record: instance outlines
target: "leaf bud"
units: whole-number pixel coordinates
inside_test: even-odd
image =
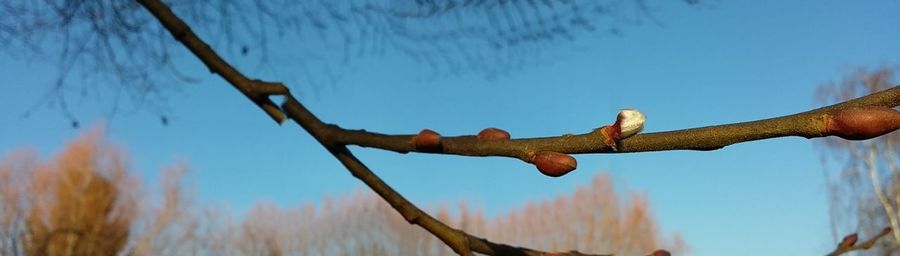
[[[646,117],[639,111],[635,109],[623,109],[617,114],[617,119],[615,125],[619,126],[619,135],[616,140],[624,139],[638,133],[643,130]]]
[[[428,129],[424,129],[417,134],[417,135],[413,137],[413,141],[416,149],[419,150],[435,150],[440,148],[441,144],[441,136],[436,132]]]
[[[671,256],[671,253],[665,250],[661,249],[657,249],[648,255],[649,256]]]
[[[858,235],[855,233],[848,235],[843,238],[839,245],[839,247],[843,247],[846,248],[854,246],[858,240]]]
[[[542,174],[552,177],[560,177],[576,169],[577,165],[576,159],[567,154],[550,151],[541,151],[531,155],[531,161]]]
[[[636,134],[643,130],[646,117],[639,111],[635,109],[622,109],[618,114],[615,123],[611,125],[601,127],[600,131],[605,137],[605,144],[611,147],[614,151],[618,151],[618,142],[623,139],[627,138]]]
[[[824,114],[825,132],[826,135],[831,135],[850,140],[864,140],[874,138],[891,132],[900,128],[900,112],[891,108],[883,107],[854,107],[840,110],[832,114]]]
[[[479,132],[477,136],[477,139],[482,140],[506,140],[510,139],[510,134],[507,132],[501,129],[490,127],[492,128],[487,128]]]

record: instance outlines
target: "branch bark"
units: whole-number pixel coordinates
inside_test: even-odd
[[[600,153],[624,153],[675,150],[713,150],[737,143],[781,137],[794,136],[809,138],[823,137],[831,135],[824,131],[825,114],[832,114],[845,109],[863,107],[883,107],[892,108],[900,105],[900,87],[895,87],[890,89],[852,100],[817,109],[785,116],[754,121],[635,135],[620,141],[616,151],[604,142],[608,139],[596,128],[592,132],[576,135],[567,134],[554,137],[513,139],[509,140],[479,140],[473,135],[453,137],[441,137],[441,149],[418,150],[412,142],[414,135],[388,135],[359,130],[343,129],[337,126],[329,126],[328,133],[337,143],[377,148],[401,153],[414,152],[448,154],[470,156],[505,156],[529,161],[529,152],[548,151],[571,154]]]
[[[383,181],[350,152],[343,143],[333,140],[329,133],[333,127],[322,122],[291,95],[282,83],[264,83],[249,79],[226,62],[192,31],[188,25],[171,11],[169,7],[158,0],[138,0],[174,37],[184,45],[209,68],[211,72],[220,76],[259,106],[277,122],[282,123],[285,114],[308,132],[348,169],[352,175],[361,180],[385,200],[409,222],[420,226],[436,236],[460,255],[471,255],[475,252],[491,255],[547,255],[551,253],[492,242],[486,239],[474,236],[448,226],[418,208]],[[273,94],[284,95],[286,99],[279,109],[267,98]],[[574,251],[569,252],[555,253],[551,255],[590,255]]]
[[[249,79],[224,60],[193,32],[190,27],[159,0],[138,0],[167,30],[209,68],[212,73],[217,74],[255,103],[280,125],[288,116],[309,133],[333,155],[354,176],[362,181],[386,201],[410,223],[421,226],[440,239],[460,255],[471,255],[475,252],[491,255],[588,255],[576,251],[552,253],[491,242],[450,227],[419,209],[377,176],[347,149],[347,145],[371,147],[400,152],[421,152],[476,156],[502,156],[518,158],[527,161],[535,151],[548,151],[574,154],[587,153],[617,153],[671,150],[711,150],[742,142],[787,136],[820,137],[830,135],[825,131],[827,114],[847,108],[865,106],[896,107],[900,102],[900,88],[895,88],[843,103],[792,115],[756,121],[639,135],[620,141],[616,152],[606,143],[607,139],[599,129],[580,135],[568,134],[556,137],[503,140],[479,140],[474,136],[466,136],[441,138],[441,147],[437,149],[419,150],[415,148],[414,135],[387,135],[358,130],[347,130],[331,124],[324,123],[294,98],[283,84]],[[286,99],[279,107],[268,98],[272,95],[283,95]]]

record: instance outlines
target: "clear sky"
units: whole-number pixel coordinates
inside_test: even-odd
[[[900,64],[900,2],[885,0],[859,1],[719,1],[705,8],[689,8],[681,4],[654,3],[659,23],[625,28],[623,36],[586,37],[549,51],[559,57],[543,65],[531,66],[491,80],[472,74],[422,80],[427,68],[398,55],[361,63],[357,72],[345,74],[340,83],[315,89],[293,84],[305,105],[326,122],[386,133],[414,133],[425,127],[447,135],[473,134],[486,127],[501,127],[516,137],[553,136],[568,133],[582,133],[611,122],[619,108],[638,108],[648,116],[645,132],[653,132],[751,120],[789,114],[817,107],[812,101],[817,85],[840,78],[856,68]],[[832,250],[822,165],[813,139],[783,138],[734,145],[712,152],[665,152],[613,155],[577,155],[578,170],[560,178],[546,178],[529,165],[514,159],[392,153],[373,149],[352,148],[378,175],[424,209],[464,199],[483,207],[490,216],[532,201],[570,192],[599,172],[609,173],[620,188],[646,193],[664,233],[679,231],[693,248],[691,255],[819,255]],[[169,126],[162,126],[158,118],[147,110],[105,121],[110,140],[129,149],[135,167],[148,182],[155,182],[158,170],[182,157],[189,161],[200,201],[224,204],[241,213],[261,198],[287,206],[349,192],[363,186],[305,132],[291,123],[279,128],[255,106],[220,79],[211,75],[196,61],[187,58],[178,65],[203,82],[188,85],[168,99],[172,110]],[[0,54],[0,153],[22,146],[35,147],[44,157],[53,154],[78,133],[56,109],[41,108],[26,119],[20,116],[38,101],[57,71],[50,62],[9,57]],[[84,127],[102,121],[101,107],[87,105],[75,111]]]

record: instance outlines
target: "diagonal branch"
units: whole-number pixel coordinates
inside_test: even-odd
[[[346,130],[321,121],[292,96],[283,84],[249,79],[220,57],[160,0],[137,0],[180,42],[184,45],[214,73],[220,76],[260,107],[280,125],[288,116],[308,132],[334,156],[354,176],[362,181],[386,201],[409,222],[420,226],[436,236],[460,255],[470,255],[475,252],[491,255],[587,255],[576,251],[556,253],[550,253],[492,242],[450,227],[422,211],[393,189],[369,169],[347,149],[345,145],[355,145],[378,148],[400,152],[424,152],[476,156],[509,156],[529,161],[535,150],[544,150],[565,153],[612,153],[612,148],[605,141],[610,140],[600,129],[581,135],[565,135],[557,137],[505,140],[479,140],[473,136],[441,138],[439,149],[417,150],[412,135],[386,135],[357,130]],[[798,114],[756,121],[640,135],[620,141],[617,152],[632,152],[674,150],[710,150],[741,142],[788,136],[821,137],[835,134],[830,123],[843,111],[861,107],[873,107],[890,108],[900,105],[900,86],[888,90],[850,101]],[[881,116],[869,117],[889,128],[878,131],[877,136],[897,129],[896,111],[891,109],[888,113],[892,119],[882,120]],[[268,98],[272,95],[284,95],[285,102],[279,107]],[[858,135],[851,130],[850,137]]]
[[[269,83],[249,79],[223,60],[205,43],[178,17],[163,3],[158,0],[138,0],[167,29],[214,73],[222,77],[258,105],[279,123],[284,120],[284,113],[312,135],[356,177],[362,181],[385,200],[409,222],[420,226],[432,233],[460,255],[471,255],[475,252],[491,255],[550,255],[551,253],[491,242],[487,240],[450,227],[424,212],[418,208],[383,181],[350,152],[345,145],[332,139],[328,134],[330,126],[322,122],[290,94],[284,85],[276,83]],[[267,97],[273,94],[284,95],[286,99],[279,110]],[[575,251],[552,254],[553,255],[588,255]],[[273,109],[278,112],[269,112]]]
[[[335,156],[354,176],[362,181],[385,200],[409,222],[420,226],[436,236],[449,246],[459,255],[471,255],[472,251],[490,255],[544,255],[548,253],[525,248],[490,242],[486,239],[478,237],[450,227],[424,212],[415,206],[387,184],[375,174],[350,152],[345,146],[324,140],[326,126],[292,97],[289,97],[282,107],[289,117],[309,132]],[[589,255],[574,251],[558,255]]]
[[[288,90],[283,84],[277,83],[272,83],[249,79],[213,51],[210,46],[198,37],[186,23],[175,15],[165,4],[158,0],[154,1],[138,1],[158,19],[173,36],[173,37],[184,45],[200,60],[209,68],[211,73],[217,74],[220,76],[259,106],[268,115],[280,124],[285,120],[284,114],[267,96],[278,94],[280,95],[289,94]]]

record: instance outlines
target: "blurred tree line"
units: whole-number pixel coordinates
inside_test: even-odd
[[[337,198],[325,197],[320,205],[306,204],[294,207],[280,207],[272,203],[258,202],[242,219],[233,219],[234,213],[215,207],[198,205],[189,192],[194,189],[183,181],[187,164],[177,164],[162,171],[160,195],[151,195],[131,171],[124,150],[105,143],[102,129],[94,129],[70,143],[59,155],[45,161],[39,160],[33,152],[19,150],[8,153],[0,163],[0,254],[5,255],[454,255],[451,250],[425,230],[409,224],[378,196],[360,190]],[[678,234],[665,236],[660,234],[646,198],[636,193],[622,199],[616,192],[609,176],[599,175],[570,195],[562,195],[552,200],[527,203],[524,207],[490,217],[461,200],[456,207],[442,206],[431,211],[442,221],[456,228],[502,242],[546,250],[608,251],[623,255],[637,255],[663,246],[678,255],[688,247]]]

